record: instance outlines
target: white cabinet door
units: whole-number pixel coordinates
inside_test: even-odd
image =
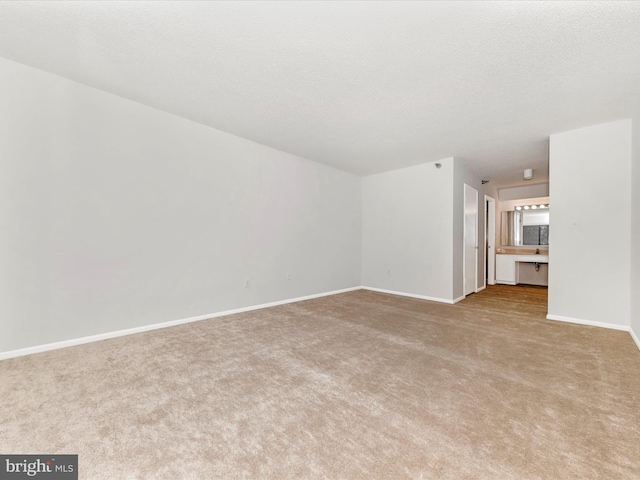
[[[496,282],[506,284],[516,284],[516,255],[502,254],[498,254],[496,257]]]
[[[477,283],[478,279],[478,264],[477,260],[478,256],[478,191],[464,183],[464,287],[464,292],[465,296],[476,292],[478,287]]]

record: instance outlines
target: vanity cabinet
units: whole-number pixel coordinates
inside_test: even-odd
[[[520,264],[528,264],[532,265],[539,264],[548,264],[548,254],[498,254],[496,257],[496,283],[503,284],[515,285],[519,283],[519,274]],[[546,268],[539,273],[544,273],[543,283],[534,283],[538,285],[546,285]],[[530,282],[525,279],[525,284]]]
[[[496,283],[514,285],[517,283],[516,276],[516,255],[506,254],[498,254],[496,257]]]

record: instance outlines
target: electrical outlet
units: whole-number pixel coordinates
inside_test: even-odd
[[[250,286],[250,278],[245,278],[244,281],[244,288],[249,288]]]

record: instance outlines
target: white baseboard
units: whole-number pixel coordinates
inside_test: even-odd
[[[486,284],[485,286],[479,287],[476,291],[475,293],[477,293],[485,289],[486,289]]]
[[[564,322],[598,327],[611,329],[628,331],[630,330],[628,326],[619,325],[602,322],[592,321],[569,317],[548,314],[545,319]]]
[[[64,348],[148,331],[235,314],[318,298],[362,289],[367,290],[448,304],[454,304],[464,299],[464,296],[452,300],[363,286],[349,288],[278,301],[203,315],[116,331],[30,347],[6,352],[0,352],[0,361],[7,359]],[[546,319],[571,323],[628,331],[639,350],[640,348],[640,340],[636,334],[630,327],[554,315],[547,315]]]
[[[634,342],[640,351],[640,340],[631,327],[627,326],[606,323],[561,316],[548,314],[546,317],[549,320],[558,321],[577,324],[624,331],[628,332],[631,336]]]
[[[639,350],[640,350],[640,338],[636,335],[635,331],[631,328],[630,327],[629,332],[630,334],[635,343]]]
[[[445,299],[437,297],[432,297],[421,295],[402,292],[383,289],[371,287],[363,286],[360,288],[367,290],[378,292],[419,299],[437,302],[442,303],[453,304],[465,298],[463,297],[453,300]]]
[[[327,296],[338,294],[361,289],[360,286],[316,294],[273,302],[203,315],[127,329],[72,339],[5,352],[0,352],[0,361],[7,359],[64,348],[118,337],[150,331],[224,316],[272,307]]]

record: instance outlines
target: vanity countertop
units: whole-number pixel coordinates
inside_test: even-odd
[[[535,250],[530,251],[526,249],[520,250],[516,250],[512,249],[507,251],[497,252],[498,256],[502,255],[504,260],[508,261],[511,260],[512,262],[533,263],[549,263],[549,258],[548,251],[544,250],[537,254],[536,255]],[[506,258],[508,254],[509,258]]]
[[[501,255],[499,254],[522,255],[536,255],[536,249],[521,249],[507,248],[503,247],[496,250],[496,254]],[[541,249],[539,255],[548,255],[548,249]]]

